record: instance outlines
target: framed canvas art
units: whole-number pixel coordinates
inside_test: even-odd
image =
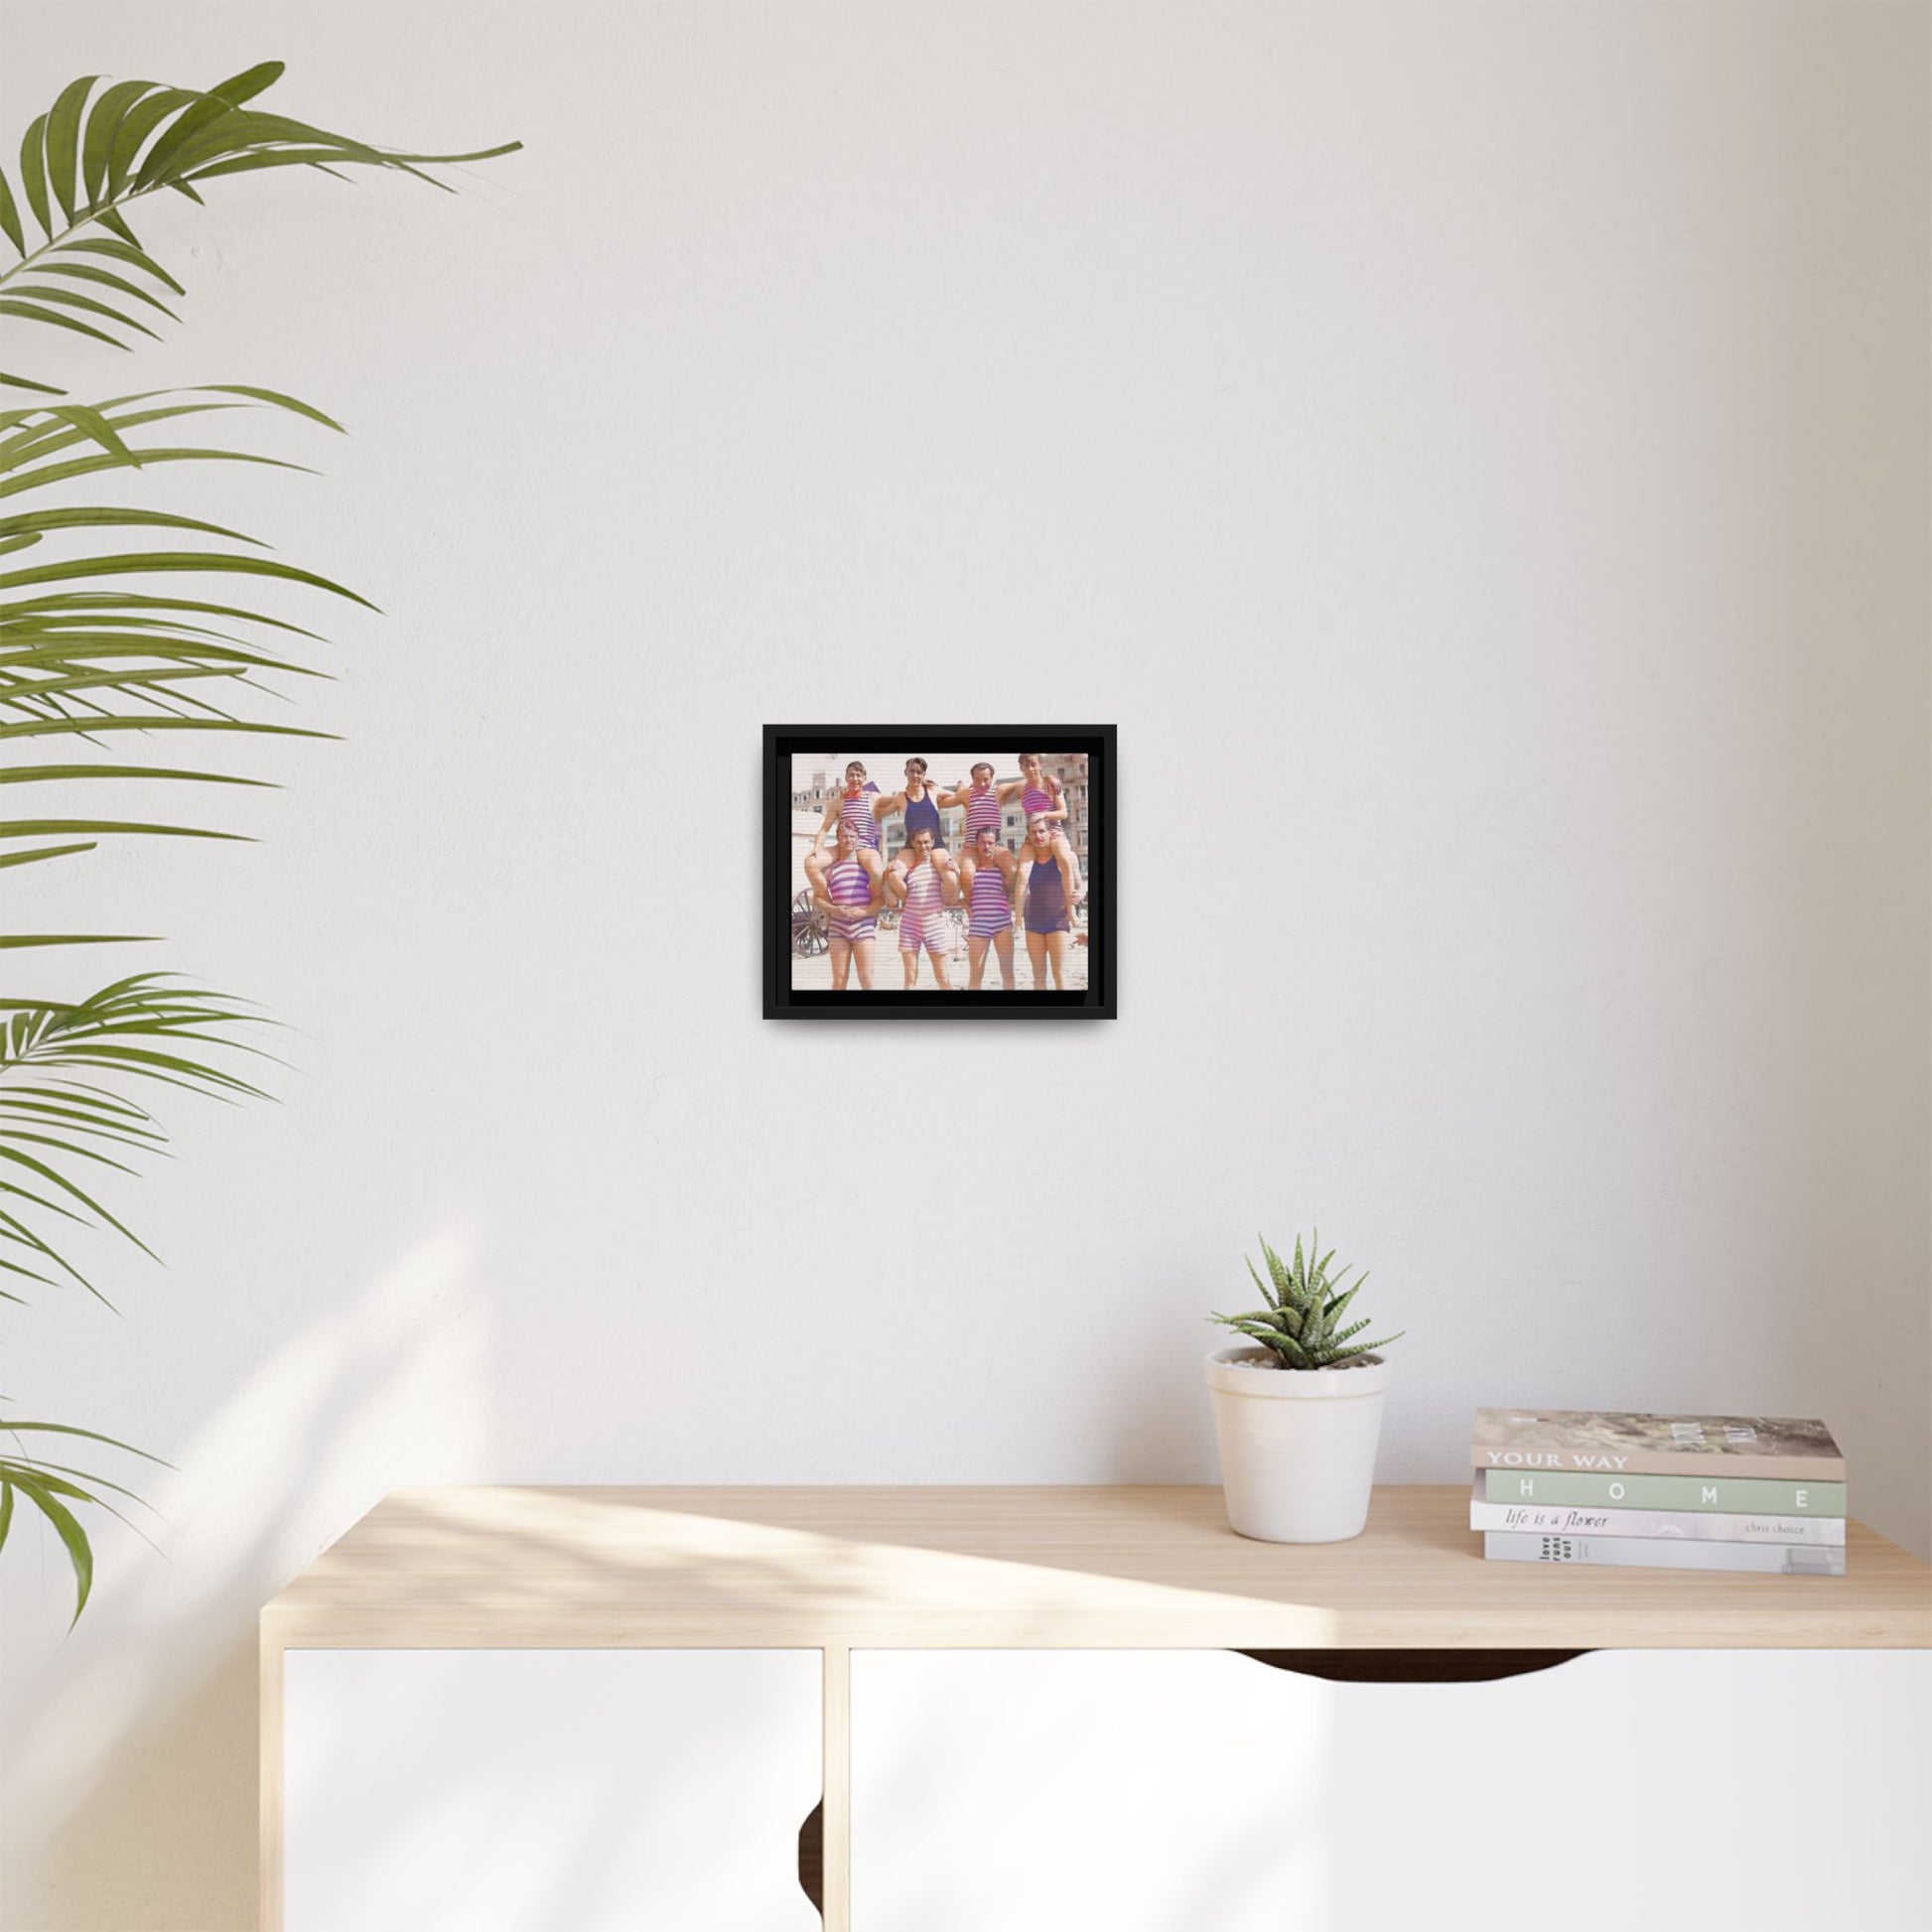
[[[930,1016],[1115,1018],[1114,926],[1116,733],[1114,726],[1028,725],[771,725],[763,730],[765,1018]]]

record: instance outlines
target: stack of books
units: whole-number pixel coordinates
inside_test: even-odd
[[[1838,1447],[1823,1422],[1773,1418],[1483,1409],[1476,1414],[1470,1457],[1475,1470],[1469,1525],[1484,1534],[1484,1556],[1490,1560],[1834,1576],[1845,1574],[1846,1471]]]

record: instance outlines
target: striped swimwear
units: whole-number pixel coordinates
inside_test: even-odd
[[[1041,933],[1069,930],[1065,890],[1057,862],[1051,859],[1042,862],[1035,860],[1030,867],[1026,907],[1026,922],[1029,932]]]
[[[1039,813],[1051,811],[1058,808],[1060,799],[1047,789],[1029,785],[1024,788],[1022,795],[1022,807],[1028,818]],[[1054,820],[1054,829],[1058,831],[1060,822]]]
[[[898,927],[900,951],[915,953],[922,949],[945,951],[947,936],[941,901],[943,888],[938,869],[929,860],[908,874],[905,881],[905,897]]]
[[[879,786],[869,779],[857,797],[841,794],[840,818],[853,842],[877,849],[879,842],[878,826],[872,812],[873,799],[879,794]]]
[[[866,908],[872,898],[872,882],[863,864],[855,858],[832,863],[827,873],[827,895],[837,906]],[[833,913],[832,936],[852,942],[871,938],[876,931],[876,915],[870,911],[843,910]]]
[[[970,903],[969,936],[987,938],[1010,929],[1013,925],[1005,877],[997,868],[982,863],[976,871],[972,884]]]
[[[982,828],[1000,829],[1002,815],[998,786],[988,787],[985,792],[969,791],[965,808],[965,845],[970,848],[975,835]]]

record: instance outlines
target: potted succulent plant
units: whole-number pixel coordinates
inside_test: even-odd
[[[1359,1535],[1366,1521],[1389,1365],[1376,1351],[1401,1336],[1356,1342],[1367,1320],[1341,1319],[1367,1276],[1330,1275],[1333,1250],[1322,1256],[1314,1236],[1306,1252],[1298,1235],[1292,1265],[1261,1240],[1268,1279],[1246,1264],[1267,1306],[1243,1313],[1208,1317],[1248,1336],[1253,1344],[1210,1352],[1205,1361],[1229,1523],[1236,1532],[1265,1541],[1308,1543],[1344,1540]]]

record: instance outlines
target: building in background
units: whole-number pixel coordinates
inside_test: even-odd
[[[814,769],[810,786],[794,789],[790,798],[795,811],[809,811],[822,814],[826,801],[842,787],[842,772]]]
[[[1059,781],[1064,793],[1067,816],[1062,828],[1085,874],[1088,855],[1089,800],[1088,754],[1041,754],[1042,769]]]

